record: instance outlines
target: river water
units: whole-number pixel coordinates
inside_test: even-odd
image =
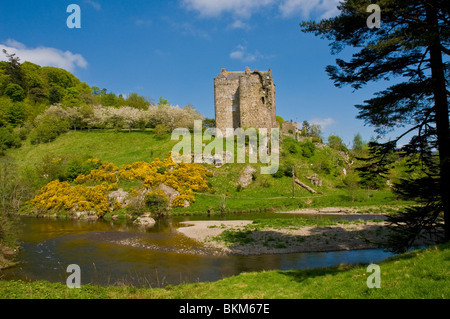
[[[257,217],[247,214],[210,217],[201,216],[175,217],[159,220],[153,228],[146,229],[127,223],[100,221],[61,220],[26,218],[21,219],[21,236],[22,248],[18,256],[19,265],[3,271],[0,275],[2,279],[41,280],[66,283],[66,279],[70,274],[65,271],[69,264],[78,264],[81,269],[81,283],[104,285],[127,284],[143,287],[163,287],[169,284],[175,285],[186,282],[216,281],[226,277],[252,271],[275,270],[307,269],[345,264],[378,262],[393,255],[380,249],[374,249],[332,252],[280,254],[253,256],[216,256],[183,252],[203,248],[198,243],[178,233],[176,229],[183,226],[179,222],[193,220],[227,220],[265,218],[292,218],[293,214],[258,213]],[[126,246],[116,243],[127,239],[145,244],[138,247]],[[335,216],[316,216],[305,216],[311,218],[339,218]],[[364,216],[368,219],[379,218],[381,216]]]

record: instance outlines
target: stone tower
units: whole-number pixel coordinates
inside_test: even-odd
[[[256,70],[252,71],[247,67],[245,72],[228,72],[226,69],[222,69],[220,74],[214,79],[215,99],[215,107],[216,127],[221,130],[224,135],[226,134],[226,128],[247,128],[252,127],[257,129],[266,128],[270,131],[271,128],[279,128],[276,120],[275,89],[271,69],[263,72]]]

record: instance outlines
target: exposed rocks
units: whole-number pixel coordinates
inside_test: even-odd
[[[251,184],[251,183],[253,180],[253,172],[254,174],[257,170],[253,168],[253,167],[249,165],[250,166],[245,167],[244,171],[241,174],[239,178],[238,184],[242,187],[246,187]]]
[[[77,219],[90,220],[98,220],[99,218],[98,214],[94,211],[78,211],[73,214],[73,217]]]
[[[314,174],[310,177],[306,177],[313,185],[317,187],[321,187],[322,185],[322,180],[316,173]]]
[[[13,266],[17,264],[18,263],[14,261],[14,258],[17,253],[17,249],[13,249],[5,246],[0,245],[0,270],[8,268]]]
[[[137,218],[133,223],[136,224],[146,227],[152,227],[155,225],[156,221],[152,218],[151,218],[149,213],[147,213]]]
[[[109,199],[114,201],[116,202],[125,203],[126,198],[128,197],[129,193],[122,190],[124,189],[121,188],[116,191],[111,192],[108,196]]]
[[[233,155],[231,152],[227,151],[223,151],[222,154],[209,155],[203,156],[203,163],[214,165],[217,167],[219,167],[229,162],[233,162]]]
[[[178,196],[181,194],[176,190],[173,188],[162,183],[157,187],[164,192],[163,193],[169,198],[169,207],[173,206],[172,205],[173,200]],[[189,201],[185,200],[184,203],[184,208],[188,208],[190,205]]]

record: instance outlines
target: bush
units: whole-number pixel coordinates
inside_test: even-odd
[[[0,155],[3,155],[7,149],[21,146],[21,142],[19,137],[15,134],[14,133],[12,128],[8,127],[0,127]]]
[[[108,187],[107,182],[93,187],[88,187],[80,185],[72,186],[67,182],[60,182],[57,180],[51,182],[42,188],[37,196],[29,202],[41,212],[82,211],[96,211],[99,216],[104,215],[109,210],[110,204],[106,195],[106,192]]]
[[[308,158],[314,156],[315,149],[316,149],[315,145],[311,142],[308,141],[302,145],[302,153],[303,157]]]
[[[146,194],[145,199],[145,204],[148,209],[153,213],[160,215],[164,214],[168,209],[169,207],[169,203],[170,203],[169,199],[164,193],[162,190],[157,189]]]
[[[48,154],[43,157],[41,162],[36,166],[36,170],[38,174],[48,181],[52,181],[57,180],[62,182],[67,180],[67,177],[65,169],[65,160],[61,157],[56,157],[52,155]]]
[[[65,174],[68,180],[72,181],[76,179],[80,175],[88,175],[91,171],[100,167],[100,161],[94,159],[78,157],[76,157],[69,160],[66,165]]]
[[[11,84],[8,84],[4,91],[4,94],[10,97],[13,102],[20,102],[24,100],[26,95],[25,92],[25,91],[20,85],[13,83],[9,83]]]
[[[30,140],[32,144],[47,143],[54,141],[60,134],[67,132],[69,129],[69,124],[68,120],[63,120],[56,115],[52,114],[47,114],[39,118],[37,126],[31,134]]]
[[[168,131],[168,127],[166,125],[162,124],[157,124],[153,131],[153,132],[158,139],[162,139],[167,135]]]

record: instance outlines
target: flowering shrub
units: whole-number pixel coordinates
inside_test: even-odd
[[[130,165],[124,165],[120,169],[112,163],[102,162],[97,159],[88,159],[98,168],[91,170],[88,175],[80,174],[74,181],[77,186],[72,186],[67,182],[54,181],[49,183],[41,189],[38,195],[29,202],[41,211],[96,211],[100,216],[111,210],[116,210],[122,207],[122,202],[109,203],[107,194],[112,191],[117,190],[120,180],[136,180],[143,181],[143,187],[150,190],[145,198],[146,203],[150,198],[163,202],[169,199],[160,189],[153,190],[163,183],[175,189],[180,193],[171,203],[171,207],[184,207],[186,202],[195,203],[194,192],[202,192],[208,190],[207,178],[213,175],[200,164],[182,163],[176,164],[170,156],[163,160],[157,158],[151,162],[136,162]],[[140,193],[137,189],[130,189],[129,196],[138,197]],[[103,183],[92,187],[85,186],[81,184],[98,181]]]
[[[185,201],[189,202],[191,204],[195,202],[195,198],[193,194],[192,190],[181,191],[180,195],[175,198],[172,203],[172,207],[184,207],[185,205]]]
[[[190,190],[201,192],[208,190],[207,177],[213,176],[211,172],[205,169],[202,165],[194,163],[182,163],[178,164],[173,161],[171,156],[170,156],[162,161],[158,158],[149,163],[145,162],[137,162],[131,165],[124,165],[118,174],[120,178],[131,180],[144,180],[144,186],[148,188],[153,188],[163,183],[175,189],[179,192]]]
[[[102,215],[108,211],[110,205],[106,193],[108,185],[105,183],[92,187],[88,187],[80,185],[74,186],[73,187],[67,182],[62,182],[55,180],[42,187],[38,195],[33,198],[30,203],[43,212],[52,211],[96,211],[98,215]]]
[[[98,181],[117,182],[118,180],[117,175],[116,177],[116,172],[118,169],[118,167],[111,163],[106,162],[102,162],[102,163],[98,169],[91,170],[91,172],[87,175],[81,174],[73,181],[78,184],[82,184],[88,181]]]

